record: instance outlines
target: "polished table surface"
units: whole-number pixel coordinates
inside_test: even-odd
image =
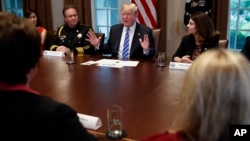
[[[75,61],[77,62],[72,65],[66,65],[64,57],[43,56],[40,61],[38,72],[34,79],[31,82],[31,87],[35,90],[39,91],[42,95],[48,96],[57,101],[65,103],[74,108],[76,112],[99,117],[104,125],[96,130],[88,130],[92,133],[96,134],[100,140],[106,140],[104,135],[107,129],[107,125],[106,110],[108,106],[117,104],[123,108],[123,127],[127,132],[128,136],[123,140],[139,140],[145,137],[168,129],[170,126],[176,114],[176,108],[178,105],[178,93],[186,70],[181,70],[169,69],[168,66],[164,67],[156,67],[155,61],[140,61],[136,67],[130,67],[116,68],[104,67],[93,65],[85,66],[79,64],[91,60],[95,61],[101,58],[89,56],[76,56]]]

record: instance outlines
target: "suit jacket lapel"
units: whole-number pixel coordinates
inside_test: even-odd
[[[113,32],[118,34],[115,35],[121,38],[119,38],[120,40],[116,40],[115,43],[115,52],[118,52],[119,51],[120,43],[123,30],[123,24],[120,24],[119,28],[115,29],[118,30]]]
[[[139,41],[138,41],[141,36],[141,35],[138,23],[136,23],[136,26],[133,37],[130,51],[130,57],[135,51],[137,46],[141,46],[139,44]]]

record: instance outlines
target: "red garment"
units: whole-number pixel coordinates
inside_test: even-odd
[[[42,34],[42,32],[46,29],[44,27],[40,26],[38,26],[37,29],[40,34]],[[43,44],[41,45],[43,50],[45,49],[45,45]]]
[[[27,86],[23,84],[11,85],[7,84],[3,82],[0,82],[0,91],[16,91],[20,90],[32,93],[32,94],[36,94],[39,95],[39,93],[33,90]]]
[[[37,29],[40,34],[44,31],[42,30],[45,30],[45,28],[41,26],[38,26]]]
[[[163,132],[165,133],[161,133],[153,135],[143,139],[143,140],[140,141],[187,141],[187,139],[186,139],[184,134],[180,132],[175,133]]]

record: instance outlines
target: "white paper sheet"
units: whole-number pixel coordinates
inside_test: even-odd
[[[89,65],[96,64],[96,61],[89,61],[85,62],[80,64],[81,65]]]
[[[120,61],[121,60],[110,59],[103,59],[96,61],[97,62],[97,66],[100,66],[111,67],[119,68],[124,67],[119,63]]]
[[[103,66],[108,67],[121,68],[125,66],[130,67],[136,67],[138,65],[139,61],[125,61],[114,59],[99,59],[101,60],[93,61],[89,61],[81,63],[81,65],[88,65],[97,64],[97,66]]]
[[[139,61],[121,61],[119,62],[122,66],[126,66],[135,67],[138,65]]]

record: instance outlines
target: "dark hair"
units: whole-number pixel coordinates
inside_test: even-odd
[[[219,34],[219,32],[215,32],[214,26],[213,22],[210,17],[203,12],[202,12],[196,11],[198,12],[195,12],[191,15],[191,19],[194,21],[196,28],[197,31],[199,36],[199,41],[202,41],[203,43],[203,41],[211,38],[216,35],[214,34]]]
[[[31,69],[35,67],[38,63],[41,55],[41,48],[40,50],[41,43],[41,39],[40,35],[36,29],[36,27],[32,26],[30,22],[27,19],[18,17],[16,15],[8,13],[0,12],[0,67],[1,65],[0,74],[0,81],[4,82],[8,84],[25,84],[27,81],[27,75]]]
[[[63,8],[62,13],[65,18],[65,11],[71,8],[76,10],[77,12],[77,8],[73,5],[67,5]]]
[[[33,13],[36,15],[37,19],[37,25],[35,26],[42,26],[41,22],[36,11],[32,9],[26,9],[23,14],[25,18],[29,18],[29,16]]]

